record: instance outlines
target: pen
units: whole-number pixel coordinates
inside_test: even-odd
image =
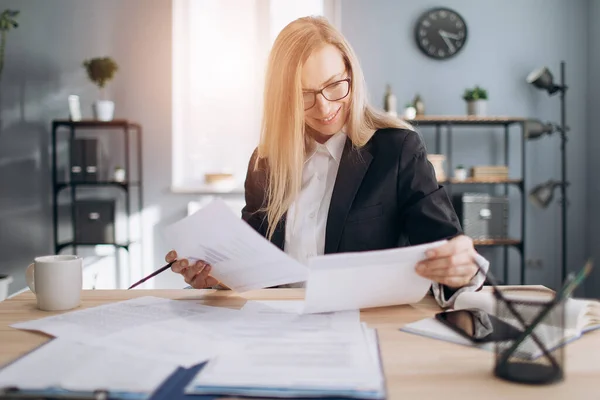
[[[149,279],[163,272],[171,267],[173,263],[177,261],[178,260],[175,260],[155,271],[154,272],[138,281],[129,287],[128,290],[133,288],[143,283]]]

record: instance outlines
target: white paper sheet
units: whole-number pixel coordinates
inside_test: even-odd
[[[223,308],[205,306],[192,301],[177,301],[147,296],[135,299],[114,303],[26,322],[10,325],[15,328],[40,331],[56,337],[113,349],[133,352],[140,355],[170,362],[186,367],[205,361],[223,352],[236,350],[235,345],[227,342],[210,332],[207,328],[211,323],[227,324],[239,317],[239,311]]]
[[[373,359],[373,350],[369,348],[369,343],[361,326],[356,324],[355,329],[343,331],[330,330],[312,331],[296,331],[286,330],[284,335],[263,337],[254,341],[241,352],[217,358],[209,363],[192,381],[186,390],[189,394],[198,392],[199,388],[210,386],[220,388],[227,392],[227,388],[260,388],[279,389],[288,391],[300,388],[306,390],[369,390],[377,391],[381,389],[383,379],[380,369]]]
[[[249,313],[247,312],[262,314],[301,314],[304,307],[304,300],[265,300],[263,301],[247,301],[241,309],[242,312]]]
[[[303,302],[299,301],[248,301],[241,310],[241,317],[225,326],[215,328],[220,329],[223,336],[227,337],[235,343],[253,344],[256,340],[261,341],[266,337],[286,337],[299,333],[311,333],[317,335],[327,331],[348,332],[354,333],[360,329],[360,315],[358,310],[347,311],[332,313],[313,314],[307,315],[298,314],[298,310],[303,309]]]
[[[65,339],[55,339],[33,352],[18,360],[0,371],[0,387],[7,386],[16,386],[22,389],[45,389],[51,387],[57,387],[68,390],[90,391],[108,389],[113,392],[151,393],[167,378],[176,370],[178,366],[165,360],[161,361],[151,358],[142,357],[125,352],[73,342]]]
[[[279,285],[306,281],[307,268],[286,254],[259,234],[244,221],[233,213],[221,199],[212,202],[195,213],[167,227],[164,232],[165,239],[171,248],[175,249],[181,257],[204,260],[213,266],[211,275],[233,290],[240,292]]]
[[[416,273],[415,268],[417,263],[425,258],[425,252],[430,249],[441,245],[447,241],[439,241],[422,245],[387,250],[353,253],[343,253],[314,257],[309,260],[309,277],[307,281],[304,313],[314,313],[345,310],[414,303],[420,301],[426,294],[432,282],[422,277]]]

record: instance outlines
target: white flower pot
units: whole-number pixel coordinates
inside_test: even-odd
[[[92,107],[93,109],[94,119],[101,121],[109,121],[113,120],[114,110],[115,106],[114,102],[105,100],[99,100],[94,103]]]
[[[125,180],[126,175],[125,174],[125,170],[123,169],[115,169],[114,174],[114,180],[117,182],[124,182]]]
[[[455,169],[454,173],[454,177],[456,180],[463,181],[467,179],[467,170],[465,169]]]
[[[8,296],[8,288],[9,284],[14,280],[11,276],[4,275],[0,275],[0,302],[7,298]]]
[[[416,116],[416,108],[414,107],[406,107],[404,110],[404,119],[411,120],[415,118]]]
[[[468,115],[479,116],[483,116],[487,115],[487,100],[476,100],[474,101],[468,101],[467,104],[467,113]]]

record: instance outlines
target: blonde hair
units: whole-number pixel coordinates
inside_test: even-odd
[[[277,224],[290,207],[300,190],[305,153],[312,141],[306,131],[301,83],[302,67],[312,53],[328,44],[335,46],[340,52],[344,60],[351,82],[351,88],[348,119],[345,126],[345,132],[355,148],[360,148],[368,142],[377,129],[393,127],[411,129],[410,125],[375,109],[367,103],[367,92],[363,74],[354,51],[342,35],[324,17],[304,17],[296,20],[287,25],[276,38],[269,57],[265,82],[264,101],[261,135],[255,167],[256,169],[261,158],[267,161],[267,183],[266,204],[262,204],[267,215],[268,229],[267,236],[270,240]]]

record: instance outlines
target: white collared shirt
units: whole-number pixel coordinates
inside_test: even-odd
[[[342,154],[347,136],[343,132],[339,132],[328,140],[325,144],[316,143],[316,147],[313,153],[309,155],[303,166],[302,181],[300,193],[287,212],[284,251],[293,258],[307,266],[310,257],[324,254],[326,228],[329,209]],[[482,286],[485,279],[484,274],[476,274],[468,285],[456,291],[449,299],[445,299],[444,291],[441,284],[434,282],[432,286],[434,296],[439,305],[443,307],[450,307],[458,295],[465,291],[472,291]],[[486,273],[489,268],[489,261],[479,254],[476,254],[475,261]],[[305,282],[282,285],[279,287],[304,287]]]
[[[314,152],[308,156],[303,167],[301,191],[287,213],[284,252],[305,265],[310,257],[324,254],[326,227],[330,203],[341,158],[347,136],[342,131],[333,136],[324,144],[317,143]]]

